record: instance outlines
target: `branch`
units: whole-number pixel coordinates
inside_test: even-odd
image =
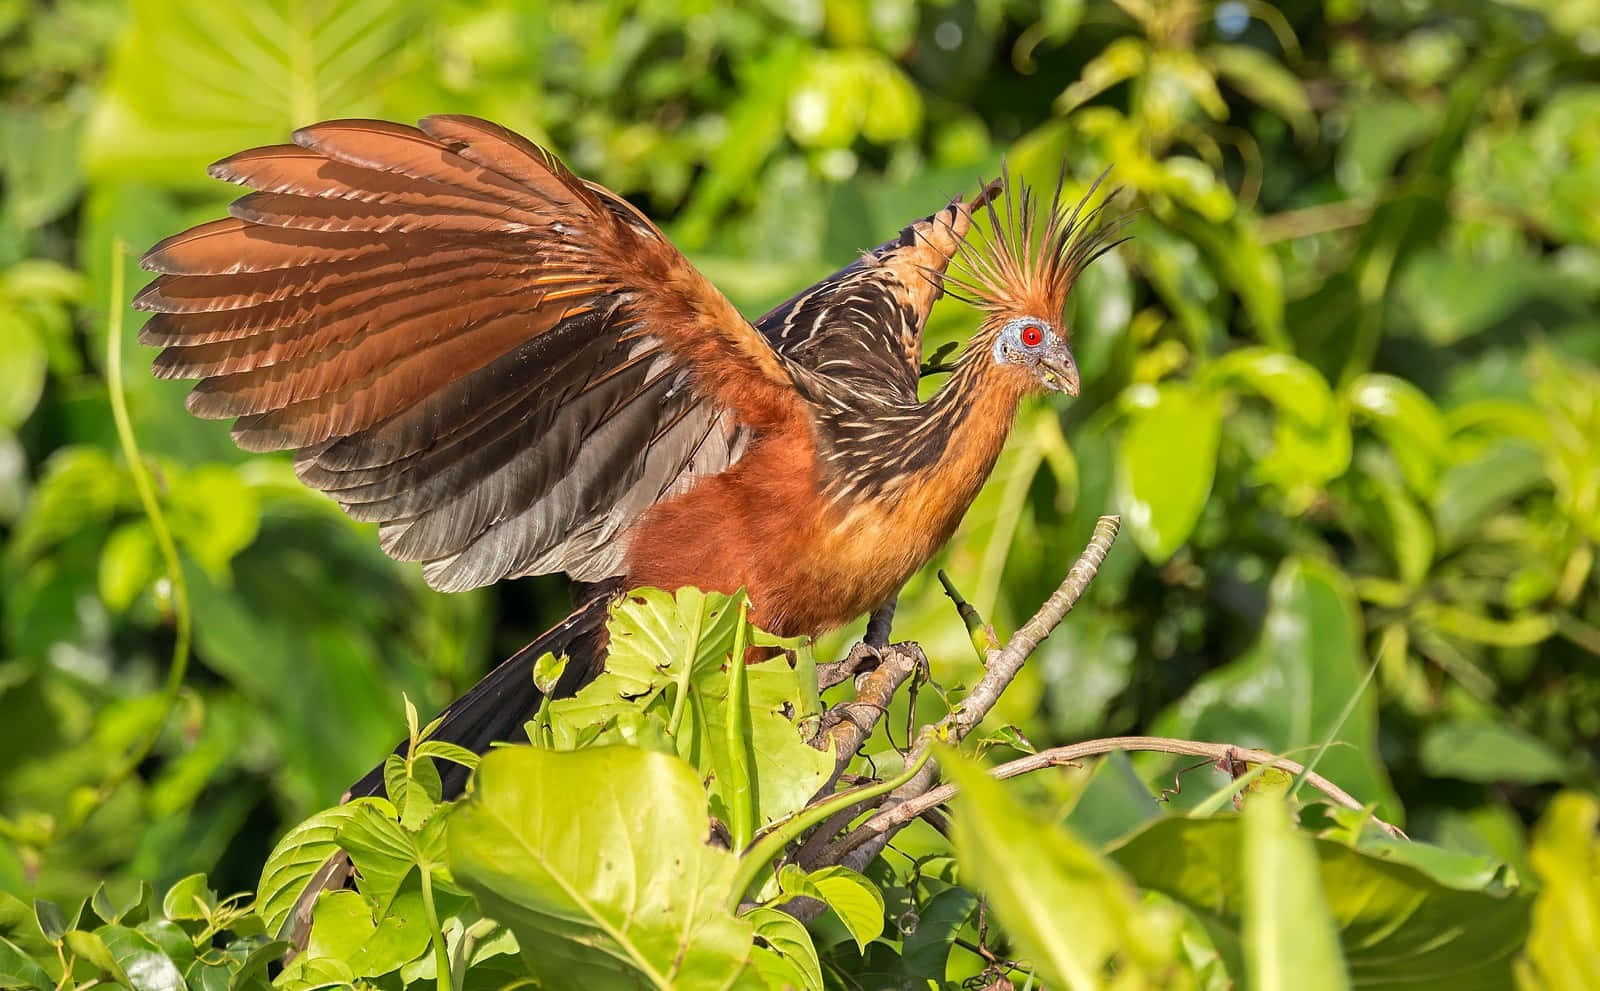
[[[1116,538],[1121,523],[1118,516],[1110,515],[1099,518],[1090,541],[1057,589],[1030,620],[1017,631],[1003,649],[990,652],[987,670],[964,700],[939,723],[934,734],[924,734],[908,758],[908,764],[919,760],[935,738],[959,743],[994,707],[1005,690],[1019,673],[1028,657],[1079,601],[1098,572]],[[802,851],[801,864],[809,869],[822,864],[843,864],[859,870],[876,857],[904,821],[857,839],[853,833],[818,850]],[[930,761],[913,779],[889,795],[879,816],[930,791],[936,771]]]
[[[998,779],[1005,779],[1051,767],[1069,765],[1082,758],[1103,755],[1116,751],[1155,752],[1205,757],[1221,762],[1229,760],[1258,765],[1265,764],[1298,776],[1305,770],[1301,764],[1266,751],[1223,744],[1162,737],[1126,736],[1098,739],[1044,750],[994,767],[989,772]],[[852,848],[876,834],[899,828],[926,812],[949,801],[958,791],[954,784],[943,784],[915,798],[881,811],[857,828],[844,842]],[[1306,772],[1305,781],[1345,808],[1364,812],[1367,807],[1331,781],[1313,772]],[[1372,821],[1392,837],[1406,839],[1402,830],[1372,815]]]
[[[823,730],[813,742],[814,747],[824,750],[834,746],[838,761],[835,777],[842,772],[873,731],[877,723],[886,712],[900,686],[927,662],[920,645],[910,642],[890,645],[877,651],[878,664],[875,668],[857,677],[857,697],[851,701],[838,703],[829,709],[828,718],[837,720]]]

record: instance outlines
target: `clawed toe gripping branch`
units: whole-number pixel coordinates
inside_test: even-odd
[[[922,727],[912,739],[901,780],[894,789],[864,788],[847,793],[834,792],[835,784],[886,713],[897,691],[928,664],[922,649],[915,643],[888,644],[885,610],[875,615],[866,640],[854,648],[845,660],[819,668],[824,688],[855,677],[856,698],[835,705],[813,745],[837,754],[836,773],[812,804],[830,806],[831,812],[790,858],[808,871],[835,864],[861,871],[877,857],[899,829],[950,800],[957,793],[954,784],[939,784],[936,764],[927,758],[934,742],[959,743],[990,713],[1036,649],[1084,595],[1103,564],[1117,536],[1121,518],[1109,515],[1099,518],[1090,541],[1053,594],[1003,646],[996,645],[992,633],[944,575],[940,578],[968,627],[984,661],[985,672],[971,690],[937,723]],[[1264,765],[1296,775],[1339,805],[1361,811],[1365,806],[1336,785],[1295,762],[1264,751],[1225,744],[1158,737],[1126,736],[1091,740],[1029,754],[991,769],[996,778],[1008,778],[1117,751],[1150,751],[1206,757],[1224,766]],[[796,915],[814,914],[821,906],[803,901],[793,907]],[[1395,826],[1374,819],[1390,835],[1403,836]],[[848,793],[858,796],[854,802],[839,803]]]

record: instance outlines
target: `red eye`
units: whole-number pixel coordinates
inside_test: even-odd
[[[1039,346],[1043,341],[1044,337],[1042,329],[1037,324],[1028,324],[1021,329],[1021,340],[1024,345],[1031,348]]]

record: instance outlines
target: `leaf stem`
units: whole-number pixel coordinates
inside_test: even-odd
[[[835,794],[825,801],[812,804],[789,818],[775,823],[742,854],[729,896],[727,907],[730,912],[736,912],[745,892],[768,864],[776,859],[788,845],[808,829],[844,809],[895,790],[916,776],[932,756],[932,747],[923,747],[917,759],[906,766],[900,774],[875,784]]]
[[[675,740],[684,714],[692,680],[694,661],[698,653],[700,637],[703,625],[706,599],[702,593],[694,593],[699,596],[691,625],[686,640],[685,654],[676,685],[677,689],[668,725],[668,735]]]
[[[745,655],[748,641],[748,599],[741,595],[739,601],[737,623],[729,664],[728,685],[729,716],[727,720],[725,742],[731,759],[733,779],[727,795],[731,820],[728,824],[734,849],[743,848],[749,843],[759,817],[753,755],[750,751],[753,745],[749,696]]]
[[[112,244],[109,309],[105,358],[109,402],[119,442],[137,495],[167,569],[175,627],[173,653],[162,698],[160,714],[149,733],[99,785],[94,801],[83,806],[52,838],[55,843],[77,832],[155,748],[176,705],[184,682],[190,651],[192,620],[187,586],[175,543],[159,503],[133,429],[127,405],[121,359],[124,321],[125,264],[126,244],[119,239]]]
[[[429,926],[436,967],[436,985],[439,991],[454,991],[451,963],[447,945],[436,908],[430,868],[425,864],[419,865],[422,896]]]

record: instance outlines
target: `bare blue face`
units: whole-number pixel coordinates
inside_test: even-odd
[[[993,350],[996,363],[1018,365],[1033,373],[1045,388],[1077,396],[1079,389],[1079,372],[1067,341],[1050,323],[1033,317],[1020,317],[1007,322],[996,337]]]

